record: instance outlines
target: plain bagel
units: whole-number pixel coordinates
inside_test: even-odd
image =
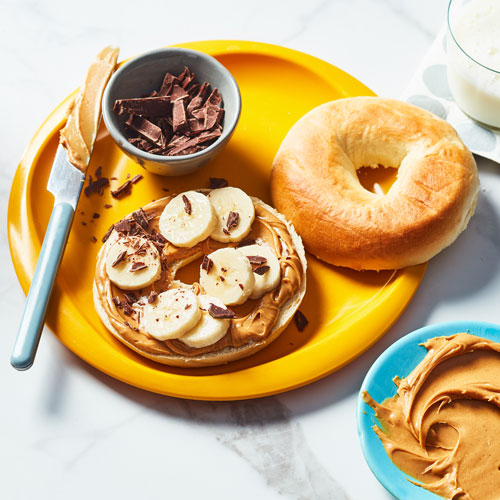
[[[308,113],[293,126],[283,141],[274,160],[271,181],[272,200],[275,206],[293,225],[302,238],[306,249],[324,261],[358,270],[377,270],[401,268],[425,262],[452,243],[465,228],[474,211],[479,189],[477,168],[473,156],[448,123],[425,110],[401,101],[375,97],[356,97],[338,100],[319,106]],[[376,167],[380,165],[398,168],[397,179],[385,195],[371,193],[362,187],[356,172],[359,167]]]

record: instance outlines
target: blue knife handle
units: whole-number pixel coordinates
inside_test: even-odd
[[[68,203],[60,202],[54,206],[45,235],[25,306],[24,312],[10,360],[13,367],[19,370],[27,370],[32,366],[44,324],[44,320],[48,304],[67,240],[74,214],[73,206]]]

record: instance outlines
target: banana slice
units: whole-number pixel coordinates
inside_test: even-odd
[[[169,242],[178,247],[192,247],[210,236],[217,224],[217,218],[214,210],[208,199],[204,194],[193,191],[189,191],[180,194],[175,197],[167,204],[160,217],[159,222],[159,228],[160,232]]]
[[[161,262],[159,253],[156,247],[146,239],[138,236],[131,236],[117,240],[111,247],[106,256],[105,264],[108,277],[119,288],[125,290],[136,290],[147,286],[151,284],[159,278],[161,273]]]
[[[261,297],[267,292],[275,288],[280,283],[281,277],[281,268],[277,257],[271,247],[254,244],[239,248],[238,251],[242,252],[249,260],[254,272],[255,284],[252,294],[250,296],[251,299],[257,299]]]
[[[210,254],[204,258],[200,271],[200,284],[208,295],[218,298],[226,305],[243,304],[251,294],[253,290],[255,282],[254,274],[248,258],[241,252],[233,248],[222,248]]]
[[[197,348],[205,347],[214,344],[224,337],[228,329],[230,323],[230,319],[224,318],[217,318],[209,313],[211,306],[215,306],[221,309],[226,309],[225,305],[217,298],[206,295],[198,295],[201,311],[201,319],[195,327],[178,339],[190,347]]]
[[[192,291],[184,288],[172,288],[159,294],[156,301],[152,304],[146,304],[143,309],[143,313],[140,322],[141,328],[155,338],[161,341],[171,339],[175,339],[180,337],[193,328],[201,320],[201,313],[198,298]]]
[[[249,233],[255,217],[255,211],[253,203],[251,199],[245,192],[240,189],[232,187],[224,187],[226,188],[215,189],[210,192],[208,196],[217,216],[217,225],[211,235],[214,240],[221,242],[236,242],[241,240]]]

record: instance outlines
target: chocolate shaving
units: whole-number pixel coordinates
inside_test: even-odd
[[[131,180],[130,178],[130,182],[133,184],[137,184],[136,183],[143,179],[143,175],[139,174],[136,174]]]
[[[244,290],[244,288],[243,284],[240,283],[239,286],[241,290]]]
[[[308,324],[309,323],[307,319],[303,313],[301,311],[297,310],[294,316],[294,320],[297,328],[299,332],[303,331]]]
[[[201,269],[206,271],[207,273],[208,274],[212,268],[214,263],[213,262],[207,255],[204,255],[203,258],[201,266]]]
[[[111,227],[113,228],[117,231],[121,233],[127,233],[130,231],[131,227],[131,220],[127,218],[125,218],[116,223]]]
[[[114,267],[124,259],[127,254],[127,250],[123,250],[125,251],[120,252],[114,260],[111,265],[111,267]]]
[[[209,183],[211,189],[216,189],[226,187],[229,185],[227,180],[224,178],[220,178],[210,177],[209,180],[210,185]]]
[[[249,260],[251,265],[259,265],[259,266],[267,263],[267,258],[260,256],[247,256],[248,260]]]
[[[231,211],[228,216],[227,222],[226,227],[227,225],[227,230],[230,231],[237,226],[238,226],[239,222],[239,213],[237,212]]]
[[[139,262],[134,262],[130,268],[130,272],[136,272],[140,270],[144,269],[148,267],[144,262],[138,261]]]
[[[98,179],[102,177],[102,166],[98,166],[95,172],[95,177]]]
[[[132,305],[133,303],[137,302],[138,299],[137,298],[133,292],[124,292],[123,294],[125,299],[128,304]]]
[[[125,195],[130,194],[132,185],[132,181],[128,180],[126,182],[113,191],[111,191],[111,195],[115,198],[120,198]]]
[[[149,221],[146,215],[146,214],[142,208],[140,208],[140,209],[132,213],[132,216],[135,220],[144,230],[148,230],[149,225]]]
[[[154,303],[158,294],[156,291],[152,290],[149,294],[147,298],[147,302],[150,304]]]
[[[192,213],[192,206],[190,201],[187,196],[183,194],[182,197],[183,203],[184,201],[184,206],[185,212],[189,215],[193,214]]]
[[[256,240],[254,239],[245,239],[247,240],[243,240],[238,243],[237,246],[239,248],[246,246],[252,245],[256,243]]]
[[[130,316],[134,313],[134,311],[128,303],[124,301],[122,301],[121,304],[123,311],[125,315]]]
[[[227,308],[219,307],[212,303],[211,302],[208,309],[208,313],[214,318],[219,319],[228,319],[235,318],[236,314],[231,310]]]
[[[120,308],[121,306],[121,302],[118,296],[114,296],[112,299],[112,300],[116,307]]]
[[[111,234],[114,228],[114,225],[110,225],[112,226],[107,230],[102,239],[102,243],[105,243]]]
[[[185,309],[186,310],[190,309],[192,305],[193,304],[186,304]]]
[[[89,182],[87,186],[84,190],[85,195],[88,197],[92,194],[95,193],[102,195],[105,187],[109,186],[109,179],[105,177],[101,177],[92,182],[91,177],[89,175]]]
[[[253,272],[259,275],[264,275],[270,268],[270,266],[264,265],[258,267],[253,269]]]

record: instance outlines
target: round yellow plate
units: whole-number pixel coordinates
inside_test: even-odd
[[[47,324],[61,342],[77,355],[101,371],[127,383],[150,391],[183,398],[213,400],[231,400],[259,397],[295,388],[329,374],[352,360],[380,338],[404,310],[423,277],[425,264],[395,272],[356,272],[327,265],[309,256],[307,292],[301,308],[310,324],[300,333],[292,323],[273,344],[253,356],[224,366],[196,369],[169,368],[141,357],[113,338],[102,325],[93,307],[92,286],[96,255],[101,245],[100,241],[109,226],[138,207],[165,196],[165,189],[175,192],[208,186],[208,177],[226,177],[230,183],[270,203],[268,183],[272,161],[280,143],[295,121],[316,105],[342,97],[373,94],[370,90],[348,74],[325,62],[305,54],[281,47],[258,43],[237,41],[207,41],[181,45],[212,54],[232,72],[240,87],[243,105],[240,122],[228,146],[215,160],[193,175],[176,178],[159,177],[148,173],[121,153],[103,126],[99,133],[89,169],[91,175],[100,165],[114,188],[124,182],[128,175],[144,174],[144,179],[135,185],[131,195],[118,201],[111,197],[109,188],[102,196],[81,197],[47,316]],[[58,141],[58,132],[64,122],[71,95],[52,112],[34,136],[16,172],[9,201],[8,230],[12,257],[17,274],[24,291],[28,290],[53,202],[46,186]]]

